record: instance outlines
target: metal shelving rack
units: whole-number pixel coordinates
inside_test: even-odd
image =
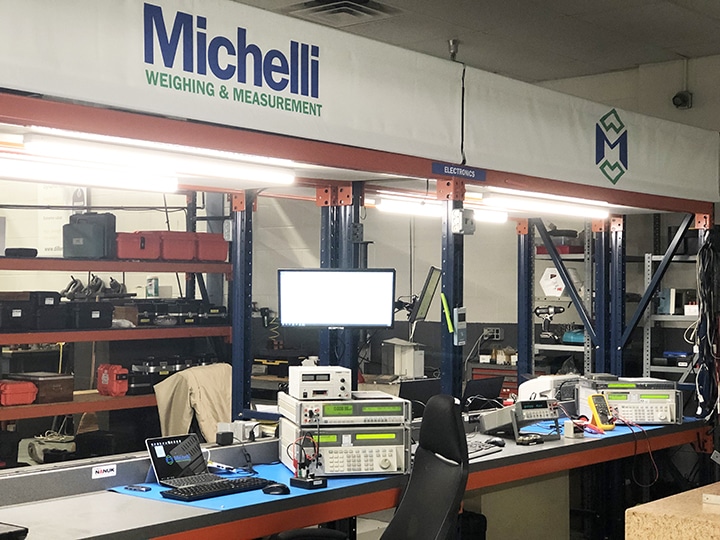
[[[643,376],[648,377],[653,373],[662,373],[680,375],[682,381],[688,373],[687,367],[665,366],[652,366],[652,330],[656,325],[669,324],[683,324],[688,325],[697,320],[697,316],[687,315],[653,314],[647,309],[643,318]],[[662,261],[664,257],[647,253],[644,257],[644,281],[646,289],[650,287],[654,271],[654,264]],[[697,258],[693,255],[676,255],[672,257],[672,262],[679,263],[695,263]]]

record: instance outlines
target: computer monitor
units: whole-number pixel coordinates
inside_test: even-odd
[[[504,381],[504,376],[495,376],[468,380],[464,389],[462,402],[463,410],[468,411],[497,408],[503,406],[500,397]]]
[[[429,311],[436,290],[441,278],[441,270],[433,266],[431,266],[426,277],[423,287],[419,296],[415,299],[408,319],[411,324],[420,321],[425,320]]]
[[[395,269],[279,269],[278,274],[279,318],[281,326],[290,327],[346,328],[350,327],[365,328],[389,328],[393,326],[395,305]]]
[[[429,378],[427,379],[409,379],[401,381],[398,396],[411,402],[412,412],[413,418],[418,418],[423,416],[424,408],[431,396],[442,393],[441,382],[439,378]]]

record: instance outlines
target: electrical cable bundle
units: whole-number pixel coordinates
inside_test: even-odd
[[[697,416],[706,418],[712,415],[718,405],[718,365],[716,361],[717,355],[716,351],[718,332],[716,317],[717,306],[715,277],[718,273],[718,264],[720,260],[720,230],[713,228],[706,232],[704,241],[698,251],[697,264],[698,319],[695,334],[695,346],[696,357],[694,361],[697,367],[696,378],[696,390],[698,402]]]

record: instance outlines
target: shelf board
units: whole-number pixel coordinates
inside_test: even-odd
[[[651,315],[647,318],[652,322],[691,322],[696,321],[698,317],[694,315]]]
[[[64,330],[48,332],[34,332],[0,333],[0,345],[51,343],[66,342],[119,341],[155,339],[169,339],[208,337],[216,336],[230,339],[232,332],[231,326],[175,326],[173,327],[144,327],[125,329],[69,330]]]
[[[6,406],[0,406],[0,421],[8,421],[83,413],[149,407],[153,407],[157,405],[155,394],[113,397],[101,395],[94,391],[90,393],[76,392],[72,401],[53,403]]]
[[[537,352],[545,350],[550,351],[582,352],[584,352],[584,345],[578,345],[556,344],[535,344],[535,351]]]
[[[688,367],[666,366],[650,365],[650,371],[653,372],[678,373],[684,373],[688,371]]]
[[[196,273],[220,273],[229,274],[232,268],[230,263],[224,262],[176,261],[105,260],[100,260],[49,258],[16,258],[0,257],[0,270],[47,271],[61,271],[66,272],[70,271],[105,272],[150,272],[173,273],[179,272]]]

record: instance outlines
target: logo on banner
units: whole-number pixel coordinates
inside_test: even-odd
[[[160,65],[169,70],[182,69],[184,75],[156,69],[145,68],[146,83],[151,86],[254,106],[319,117],[322,110],[322,104],[317,102],[320,92],[319,73],[320,46],[290,40],[285,50],[275,49],[264,50],[252,41],[248,29],[238,26],[233,36],[212,35],[208,18],[179,11],[167,17],[160,6],[144,3],[144,63],[150,66]]]
[[[596,126],[596,150],[595,161],[600,171],[611,183],[616,184],[628,169],[628,131],[616,110],[614,109],[602,116]]]

